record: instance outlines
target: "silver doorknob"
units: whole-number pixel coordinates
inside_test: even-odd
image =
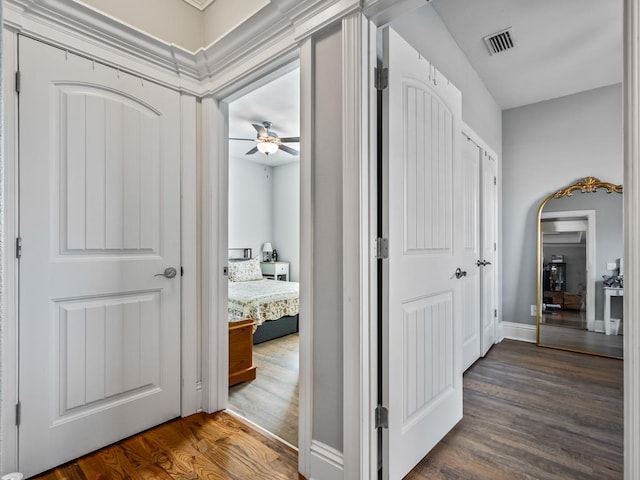
[[[461,268],[458,267],[455,272],[454,274],[457,280],[467,275],[467,273],[466,271],[462,271]]]
[[[483,266],[491,265],[491,262],[489,262],[485,260],[483,262]]]
[[[164,271],[163,273],[156,274],[153,276],[163,276],[169,279],[174,278],[177,274],[177,270],[173,267],[167,267]]]

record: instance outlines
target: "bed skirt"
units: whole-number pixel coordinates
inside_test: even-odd
[[[263,323],[258,327],[253,336],[253,344],[257,344],[294,333],[298,332],[298,315],[290,316],[283,317],[277,320],[270,320]]]

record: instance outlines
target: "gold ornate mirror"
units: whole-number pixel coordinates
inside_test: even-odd
[[[623,285],[622,186],[602,181],[593,177],[587,177],[548,196],[540,204],[537,217],[537,262],[536,341],[538,345],[566,350],[618,358],[622,358],[624,321],[622,309]]]

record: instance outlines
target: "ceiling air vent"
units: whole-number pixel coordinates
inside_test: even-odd
[[[512,28],[508,26],[508,28],[484,37],[483,39],[491,55],[503,52],[510,49],[514,47],[515,45]]]

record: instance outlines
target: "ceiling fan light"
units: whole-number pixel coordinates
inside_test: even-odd
[[[257,144],[257,146],[258,150],[262,153],[266,155],[272,154],[278,151],[278,147],[275,143],[269,142],[261,142]]]

